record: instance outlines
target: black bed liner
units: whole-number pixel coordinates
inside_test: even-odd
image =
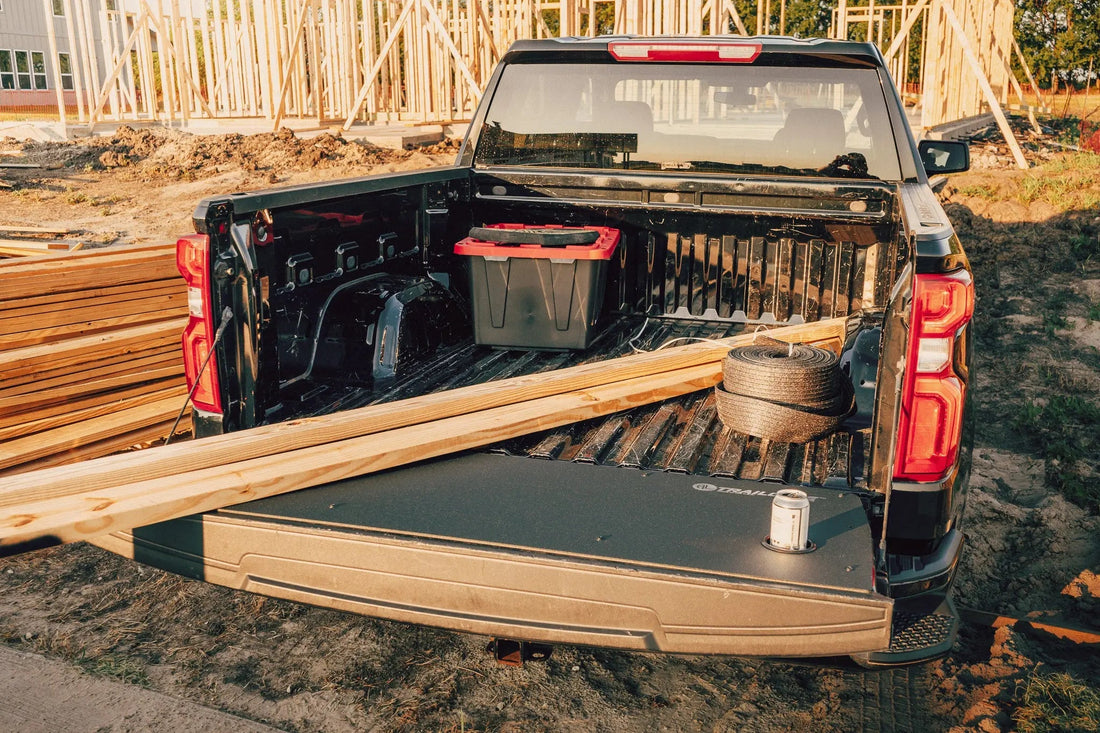
[[[870,457],[870,431],[839,432],[806,444],[778,443],[723,429],[715,411],[713,391],[707,390],[651,405],[507,441],[487,449],[491,452],[584,463],[799,485],[866,490],[865,469]],[[505,351],[467,344],[446,350],[382,389],[358,385],[313,382],[297,386],[298,401],[285,396],[281,408],[268,416],[271,422],[356,408],[516,376],[541,372],[630,354],[636,349],[650,351],[675,338],[717,339],[742,333],[754,327],[741,324],[622,317],[614,321],[585,352]]]

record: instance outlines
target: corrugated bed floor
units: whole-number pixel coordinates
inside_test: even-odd
[[[864,489],[863,469],[869,457],[869,431],[835,434],[807,444],[775,443],[724,429],[716,414],[713,391],[705,390],[664,402],[508,441],[489,450],[538,458],[792,484]],[[621,318],[606,328],[585,353],[513,351],[466,345],[440,352],[437,358],[409,372],[382,390],[353,385],[317,385],[296,405],[286,405],[296,416],[325,414],[509,377],[541,372],[629,354],[634,350],[650,351],[675,338],[719,338],[735,335],[753,327],[742,324],[632,318]]]

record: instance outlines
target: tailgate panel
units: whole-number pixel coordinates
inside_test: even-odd
[[[871,591],[872,551],[870,531],[858,496],[834,491],[812,490],[810,537],[819,549],[806,555],[785,555],[763,548],[774,485],[494,455],[477,454],[442,460],[278,497],[106,538],[98,544],[148,563],[232,587],[363,614],[509,638],[668,652],[787,656],[830,655],[885,648],[889,641],[892,601]]]

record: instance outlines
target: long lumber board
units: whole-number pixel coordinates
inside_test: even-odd
[[[144,395],[152,391],[185,385],[185,379],[181,373],[163,380],[129,385],[105,392],[77,397],[58,403],[34,406],[29,408],[18,405],[14,407],[7,405],[0,407],[0,429],[8,428],[32,420],[58,416],[95,406],[116,403],[121,400]],[[0,452],[6,446],[0,445]]]
[[[69,339],[58,343],[25,347],[0,353],[0,373],[6,376],[17,377],[37,371],[77,365],[100,358],[114,355],[135,353],[173,343],[178,343],[187,319],[177,319],[128,328],[111,332]]]
[[[721,379],[720,369],[712,362],[638,377],[587,389],[583,389],[312,447],[159,478],[112,486],[105,490],[71,492],[45,501],[27,502],[21,495],[0,519],[0,554],[10,554],[59,543],[81,540],[331,482],[372,473],[418,461],[488,445],[498,441],[649,404],[713,386]],[[57,468],[13,477],[12,481],[24,480]]]
[[[186,302],[172,307],[114,317],[80,322],[71,324],[21,332],[13,334],[0,335],[0,351],[62,342],[72,338],[107,332],[114,332],[138,325],[153,323],[168,320],[176,320],[187,314]]]
[[[59,271],[55,273],[36,272],[11,274],[0,271],[4,286],[4,298],[15,299],[29,296],[77,291],[94,287],[102,287],[166,279],[178,274],[174,258],[165,256],[134,262],[105,262],[82,271]]]
[[[0,334],[12,334],[65,326],[90,321],[95,321],[122,316],[183,308],[187,308],[187,291],[181,281],[175,288],[146,288],[146,292],[137,297],[121,300],[102,298],[73,299],[62,306],[58,304],[21,309],[5,310],[0,317]]]
[[[79,423],[8,441],[0,445],[0,471],[14,466],[95,442],[110,439],[117,435],[133,431],[171,419],[179,412],[187,393],[186,387],[181,385],[173,390],[166,391],[166,396],[152,403],[115,411],[103,416],[83,421]]]
[[[71,448],[31,462],[26,463],[0,473],[0,477],[6,473],[15,474],[20,472],[33,471],[109,456],[125,449],[159,441],[165,439],[175,424],[177,434],[184,434],[192,430],[189,412],[176,426],[174,418],[128,432],[117,434],[109,438],[92,443]]]
[[[178,388],[186,385],[181,373],[177,378],[148,383],[143,385],[141,389],[129,394],[122,392],[112,392],[101,400],[82,405],[77,404],[66,405],[67,409],[57,414],[49,414],[38,412],[6,427],[0,427],[0,450],[3,450],[3,442],[94,418],[112,414],[120,410],[149,403],[178,393]]]
[[[48,368],[15,377],[6,377],[0,385],[0,398],[37,392],[46,392],[56,389],[62,389],[75,384],[85,384],[116,376],[131,375],[150,370],[173,366],[178,367],[179,373],[183,373],[181,349],[178,341],[131,353],[125,353],[83,362],[75,366],[64,366],[56,369]]]
[[[182,378],[184,373],[182,367],[172,366],[162,366],[157,368],[90,381],[77,381],[47,390],[34,390],[20,395],[6,396],[0,394],[0,425],[2,425],[5,415],[39,409],[44,407],[62,404],[73,408],[73,403],[83,398],[103,393],[115,393],[118,389],[174,378]]]
[[[39,269],[49,269],[54,268],[61,272],[69,268],[81,268],[87,266],[93,266],[107,257],[122,258],[133,255],[170,255],[174,258],[175,244],[163,244],[143,245],[116,245],[93,249],[84,249],[74,252],[58,252],[39,255],[33,262],[27,261],[0,263],[0,273],[15,272],[31,273]]]
[[[556,371],[510,378],[315,418],[308,418],[106,459],[0,480],[0,507],[10,507],[78,494],[105,492],[122,483],[169,481],[178,474],[253,460],[275,460],[274,456],[327,447],[336,443],[420,424],[440,423],[453,418],[451,438],[458,444],[464,418],[471,413],[529,403],[567,393],[585,395],[590,389],[631,380],[661,379],[674,369],[701,368],[708,376],[701,386],[692,386],[676,393],[661,392],[663,399],[717,384],[721,374],[720,361],[732,346],[751,344],[756,335],[744,334],[717,342],[703,342],[587,364]],[[844,317],[826,321],[783,327],[767,332],[773,338],[798,342],[826,341],[843,336]],[[588,418],[607,413],[596,411]],[[493,440],[515,436],[501,435]]]
[[[104,287],[88,288],[75,292],[25,297],[12,300],[5,299],[5,293],[0,293],[0,312],[6,317],[7,312],[47,312],[53,310],[61,310],[85,304],[92,300],[102,298],[104,303],[111,303],[163,293],[167,287],[170,292],[178,289],[182,290],[186,288],[184,281],[178,276],[159,280]]]

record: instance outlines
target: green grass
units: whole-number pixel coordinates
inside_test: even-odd
[[[144,666],[139,660],[110,654],[92,658],[83,658],[77,659],[77,663],[84,669],[91,674],[103,677],[107,677],[131,684],[145,686],[149,684],[148,674]]]
[[[1090,473],[1089,462],[1100,453],[1100,407],[1087,396],[1076,394],[1055,394],[1046,401],[1028,400],[1022,407],[1015,419],[1016,426],[1034,451],[1044,457],[1046,478],[1051,485],[1060,490],[1067,499],[1094,512],[1100,511],[1100,485]]]
[[[1085,152],[1061,156],[1036,168],[1021,180],[1017,196],[1022,203],[1029,204],[1035,201],[1044,201],[1062,210],[1095,208],[1100,200],[1095,190],[1100,183],[1100,155]]]
[[[989,186],[983,185],[967,185],[959,188],[958,193],[965,196],[976,198],[983,198],[989,200],[996,200],[1002,197],[996,190]]]
[[[1014,698],[1015,707],[1012,716],[1020,733],[1043,733],[1100,731],[1100,693],[1093,687],[1080,682],[1070,675],[1065,673],[1049,674],[1041,673],[1037,667],[1028,678],[1017,687]]]

